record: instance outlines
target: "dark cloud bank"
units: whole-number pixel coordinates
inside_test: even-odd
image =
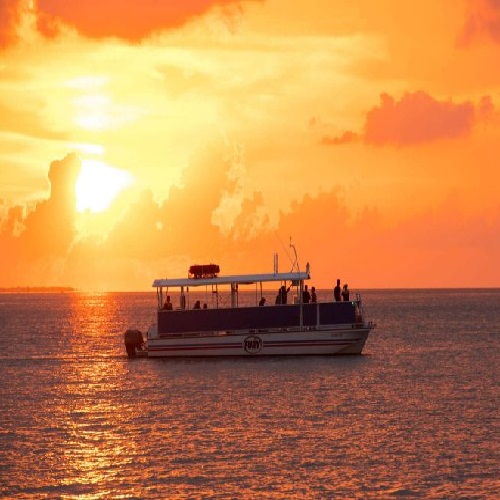
[[[231,193],[233,182],[228,180],[229,162],[214,150],[195,159],[184,173],[183,188],[173,188],[167,200],[158,204],[148,192],[129,204],[123,216],[112,224],[106,238],[79,239],[75,228],[76,212],[73,186],[80,169],[80,160],[73,154],[51,164],[49,169],[50,197],[38,203],[34,211],[26,215],[21,207],[11,208],[0,233],[0,286],[66,286],[101,290],[148,289],[153,277],[178,275],[178,268],[186,270],[191,263],[217,262],[224,273],[272,271],[272,253],[279,251],[283,255],[280,239],[287,242],[292,237],[302,259],[311,259],[313,277],[329,284],[339,275],[353,286],[401,286],[405,279],[423,281],[428,286],[439,286],[440,279],[462,276],[465,283],[478,282],[486,269],[497,270],[496,257],[500,251],[500,210],[487,221],[477,217],[459,216],[456,206],[445,206],[437,213],[421,215],[394,228],[387,228],[376,210],[367,210],[353,221],[346,206],[335,191],[297,199],[286,213],[281,213],[277,230],[268,226],[257,215],[264,206],[260,192],[245,200],[231,230],[223,233],[212,221],[212,214],[220,204],[221,197]],[[500,271],[488,271],[492,283],[500,283]],[[290,263],[281,259],[281,269],[287,269]],[[470,255],[476,255],[481,248],[481,259],[470,259]],[[464,268],[464,259],[470,260]]]
[[[336,146],[360,140],[372,145],[394,145],[403,147],[422,144],[441,140],[465,137],[470,134],[475,124],[485,121],[495,110],[490,96],[484,96],[478,105],[468,101],[460,103],[454,103],[450,101],[439,101],[423,91],[418,91],[414,93],[407,93],[398,101],[388,94],[382,94],[380,104],[367,112],[364,133],[358,133],[351,131],[344,131],[340,137],[322,137],[322,144]]]
[[[34,10],[30,11],[29,2],[25,0],[0,0],[0,48],[4,48],[18,41],[18,29],[23,15],[29,12],[35,17],[38,31],[47,38],[57,37],[63,26],[70,26],[87,38],[120,38],[129,42],[136,43],[158,31],[175,29],[215,7],[225,9],[225,15],[232,16],[231,6],[239,10],[242,3],[240,0],[190,0],[174,1],[140,0],[37,0]]]

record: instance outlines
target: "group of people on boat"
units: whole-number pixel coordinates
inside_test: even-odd
[[[341,289],[341,280],[337,278],[337,283],[334,289],[334,298],[336,302],[345,301],[349,301],[350,293],[347,282]],[[311,289],[310,293],[306,284],[304,290],[302,294],[302,299],[303,303],[316,303],[317,299],[316,290],[314,286]],[[276,297],[275,304],[287,304],[287,294],[291,287],[286,288],[285,286],[281,286]],[[265,302],[265,298],[258,304],[263,306]]]
[[[194,303],[193,309],[201,309],[201,302],[198,300]],[[207,305],[205,302],[203,305],[203,309],[207,309]]]
[[[309,292],[308,285],[305,285],[304,290],[302,294],[302,299],[303,303],[317,303],[317,298],[315,286],[311,288],[311,292]],[[287,288],[283,285],[278,289],[278,293],[275,300],[275,305],[287,304],[287,299],[288,293],[292,285]],[[265,304],[265,298],[262,298],[258,305],[262,306]]]
[[[337,283],[334,289],[334,297],[335,301],[349,301],[349,292],[348,285],[344,284],[342,290],[340,285],[341,283],[340,279],[337,279]],[[305,285],[302,295],[302,299],[303,303],[317,303],[317,298],[315,286],[311,287],[311,292],[309,292],[308,285]],[[275,304],[278,305],[287,304],[288,293],[292,285],[287,288],[284,284],[278,289],[278,293],[275,300]],[[167,295],[163,307],[166,310],[172,310],[173,306],[169,295]],[[259,306],[264,306],[266,302],[266,298],[262,296],[259,302]],[[199,300],[197,300],[194,305],[194,309],[201,309],[201,304]],[[203,306],[204,309],[208,308],[206,303]]]
[[[345,284],[341,290],[340,283],[341,283],[340,279],[337,279],[337,283],[335,287],[334,288],[334,297],[335,301],[349,301],[349,291],[348,286],[349,285]]]
[[[288,293],[291,287],[291,284],[287,289],[284,284],[283,286],[282,286],[278,289],[278,293],[276,297],[275,302],[276,305],[283,304],[287,304],[287,299]]]
[[[167,295],[164,303],[162,309],[167,310],[173,310],[173,306],[171,300],[170,295]],[[198,299],[194,304],[193,309],[201,309],[201,303]],[[205,302],[203,305],[203,309],[207,309],[207,305]]]
[[[314,286],[311,288],[311,292],[309,292],[308,287],[309,286],[305,285],[303,293],[303,303],[316,303],[317,299],[316,290]]]

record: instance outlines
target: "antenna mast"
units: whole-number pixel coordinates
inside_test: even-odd
[[[295,257],[295,259],[292,263],[291,273],[294,269],[296,267],[298,272],[300,272],[300,268],[298,260],[297,252],[295,246],[292,242],[291,236],[290,238],[290,242],[289,246],[293,249]]]

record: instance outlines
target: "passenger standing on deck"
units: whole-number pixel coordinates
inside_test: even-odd
[[[334,297],[335,301],[341,301],[341,294],[340,279],[337,279],[337,284],[334,289]]]
[[[349,301],[349,292],[348,285],[346,284],[344,284],[342,292],[342,295],[343,301]]]
[[[275,302],[276,305],[280,305],[282,302],[281,303],[282,298],[281,293],[281,289],[282,288],[278,289],[278,292],[276,297]]]
[[[309,303],[311,299],[311,296],[308,290],[308,286],[306,284],[303,293],[303,303]]]
[[[261,297],[260,301],[259,302],[259,306],[264,306],[266,301],[266,298],[265,297]]]
[[[291,284],[287,289],[284,284],[280,289],[281,300],[281,304],[287,304],[287,295],[291,287]]]
[[[314,285],[311,289],[311,301],[312,303],[316,303],[317,301],[316,291]]]
[[[201,304],[199,300],[197,300],[194,305],[193,309],[201,309]]]
[[[163,306],[163,309],[168,310],[172,310],[173,308],[172,304],[170,300],[170,296],[168,295],[167,294],[166,300]]]

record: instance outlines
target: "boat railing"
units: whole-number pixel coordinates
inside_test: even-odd
[[[234,330],[296,328],[318,328],[323,325],[348,324],[356,324],[356,306],[354,301],[347,302],[321,302],[317,303],[243,307],[236,308],[187,310],[159,311],[158,316],[158,331],[162,334],[166,334],[199,331],[221,331]]]

